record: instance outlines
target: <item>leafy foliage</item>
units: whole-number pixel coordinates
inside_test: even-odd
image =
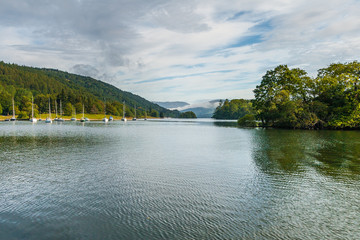
[[[359,88],[360,64],[355,60],[354,62],[342,64],[341,63],[333,64],[326,68],[319,70],[317,77],[313,79],[307,76],[305,71],[297,68],[293,69],[289,69],[286,65],[281,65],[269,71],[263,76],[261,84],[257,86],[254,91],[255,95],[254,106],[257,114],[257,118],[261,121],[263,126],[310,129],[319,128],[359,128],[360,120],[360,92]]]
[[[188,112],[184,112],[180,114],[179,118],[197,118],[196,114],[195,113],[191,111],[186,111]]]
[[[239,126],[246,127],[256,127],[257,125],[257,124],[256,120],[255,115],[251,114],[246,114],[246,115],[238,119],[238,122],[237,122]]]
[[[34,96],[34,102],[36,110],[43,113],[48,112],[49,104],[49,98],[52,111],[55,111],[55,103],[59,109],[60,100],[61,101],[65,115],[71,115],[74,108],[78,112],[82,112],[82,106],[84,105],[86,113],[104,113],[104,107],[106,101],[106,113],[119,116],[122,115],[122,102],[126,102],[127,106],[126,110],[127,115],[132,116],[135,112],[133,108],[128,106],[137,106],[138,110],[137,114],[139,117],[144,116],[146,111],[148,115],[157,116],[161,113],[165,116],[172,117],[177,117],[180,113],[177,111],[171,111],[131,93],[123,91],[109,84],[91,78],[51,69],[41,69],[0,62],[0,103],[2,110],[2,114],[9,115],[12,111],[12,98],[14,98],[16,107],[18,108],[17,114],[21,111],[24,118],[31,115],[31,97]]]
[[[252,103],[250,100],[240,99],[234,99],[230,101],[226,99],[224,102],[220,101],[219,105],[215,110],[214,115],[213,113],[213,118],[218,119],[238,119],[246,115],[247,114],[249,114],[253,113]]]

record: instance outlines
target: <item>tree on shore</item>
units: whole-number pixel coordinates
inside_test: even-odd
[[[184,112],[180,114],[179,118],[197,118],[196,114],[195,113],[191,111],[186,111],[188,112]]]
[[[273,70],[267,71],[263,77],[260,85],[256,86],[254,91],[255,97],[253,104],[256,111],[256,116],[261,122],[263,126],[310,129],[317,128],[360,128],[360,90],[359,88],[360,64],[355,61],[354,62],[342,64],[341,63],[333,64],[326,68],[320,69],[316,78],[310,78],[305,71],[297,68],[293,69],[289,69],[286,65],[280,65]]]

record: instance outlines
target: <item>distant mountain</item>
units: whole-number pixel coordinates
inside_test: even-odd
[[[190,105],[190,104],[186,102],[176,101],[174,102],[155,102],[153,103],[157,104],[162,107],[169,109],[175,109],[184,107],[188,105]]]
[[[214,109],[212,108],[197,107],[195,108],[188,108],[181,111],[182,112],[192,111],[193,112],[196,114],[197,118],[211,118],[214,112]]]
[[[69,108],[75,107],[77,112],[82,111],[82,105],[85,104],[85,112],[90,113],[104,113],[104,107],[106,102],[106,113],[116,115],[122,116],[122,103],[126,102],[126,112],[127,116],[133,116],[135,111],[134,108],[136,106],[138,116],[145,115],[145,110],[148,116],[153,116],[178,117],[180,112],[167,109],[149,101],[137,95],[121,90],[110,84],[92,78],[69,73],[54,69],[35,68],[31,67],[21,66],[14,64],[8,64],[0,61],[0,110],[0,114],[9,114],[12,110],[12,97],[15,101],[16,112],[29,112],[29,103],[31,112],[31,97],[34,96],[34,102],[36,105],[36,110],[43,112],[47,112],[50,98],[51,109],[55,109],[55,102],[61,101],[63,105]]]
[[[172,104],[167,105],[174,107],[175,108],[170,108],[175,110],[177,110],[181,112],[185,112],[190,111],[194,112],[198,118],[210,118],[212,117],[215,110],[219,105],[219,99],[216,100],[213,100],[195,103],[191,104],[183,102],[169,102],[167,103],[179,103],[177,108],[176,106],[176,109],[175,107],[177,104],[170,105]],[[157,102],[160,106],[165,106],[160,103],[162,102]]]

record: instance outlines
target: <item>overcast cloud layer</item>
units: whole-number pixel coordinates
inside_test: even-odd
[[[311,74],[315,74],[317,69],[324,67],[331,63],[360,60],[360,0],[305,0],[299,1],[277,0],[258,1],[254,0],[223,1],[209,0],[98,0],[1,0],[0,15],[0,60],[24,65],[53,68],[89,76],[111,83],[121,89],[129,91],[154,101],[173,101],[177,100],[192,102],[202,99],[237,98],[253,98],[252,90],[261,80],[266,71],[280,64],[303,68]]]

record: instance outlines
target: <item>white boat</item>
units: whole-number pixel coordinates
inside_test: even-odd
[[[51,118],[47,117],[45,121],[45,123],[52,123],[52,122]]]
[[[123,118],[120,120],[126,122],[127,120],[125,117],[125,101],[123,101]]]
[[[9,120],[12,121],[16,121],[15,113],[14,102],[14,97],[12,100],[13,111],[13,115],[11,119]]]
[[[45,121],[45,123],[52,123],[51,116],[51,110],[50,101],[50,97],[49,100],[49,114]]]
[[[111,115],[109,118],[109,121],[113,121],[114,119]]]
[[[60,111],[59,115],[60,113],[60,118],[57,119],[57,121],[62,122],[64,122],[64,119],[62,117],[63,114],[62,109],[62,103],[60,99]]]
[[[76,121],[76,110],[77,109],[73,108],[74,109],[75,117],[73,117],[72,116],[71,121]]]
[[[57,106],[57,101],[56,100],[54,101],[55,107],[55,116],[54,121],[58,121],[58,117]]]
[[[137,120],[136,115],[136,104],[135,106],[135,116],[132,120],[132,121],[136,121]]]
[[[35,123],[37,122],[37,120],[34,116],[33,100],[33,95],[32,97],[32,116],[30,120],[30,122]]]

